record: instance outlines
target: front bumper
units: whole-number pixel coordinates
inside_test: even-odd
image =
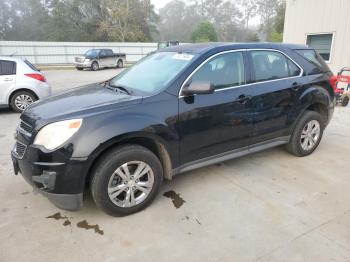
[[[92,64],[92,62],[90,61],[86,61],[82,62],[74,62],[75,67],[80,68],[90,68]]]
[[[19,157],[14,148],[11,153],[15,174],[21,173],[24,179],[36,189],[45,196],[56,206],[62,209],[74,211],[79,209],[82,207],[83,199],[83,193],[85,186],[85,179],[88,168],[86,161],[82,160],[73,160],[66,157],[64,152],[60,151],[56,151],[51,153],[44,153],[38,148],[28,145],[25,150],[23,157]]]

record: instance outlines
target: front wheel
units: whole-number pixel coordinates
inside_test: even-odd
[[[126,145],[113,149],[104,155],[99,161],[93,172],[90,187],[94,201],[98,207],[108,214],[114,216],[122,216],[131,214],[140,211],[149,205],[153,200],[160,189],[163,178],[163,173],[162,166],[158,158],[150,151],[146,148],[136,145]]]
[[[99,64],[97,62],[93,62],[91,66],[91,69],[94,71],[98,71],[99,69]]]
[[[311,154],[318,146],[321,140],[325,126],[325,121],[324,117],[320,114],[316,112],[312,111],[306,111],[297,124],[292,134],[289,142],[286,147],[289,152],[297,156],[306,156]]]
[[[123,61],[122,60],[118,60],[117,64],[117,68],[123,68]]]

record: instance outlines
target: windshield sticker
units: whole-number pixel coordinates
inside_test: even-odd
[[[190,61],[193,57],[194,56],[189,54],[183,53],[179,53],[175,54],[172,58],[177,60],[181,60]]]

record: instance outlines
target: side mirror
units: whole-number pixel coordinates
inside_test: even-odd
[[[190,96],[195,94],[199,95],[210,94],[214,93],[215,89],[214,85],[212,83],[205,81],[195,81],[191,83],[182,90],[182,94],[186,96]]]

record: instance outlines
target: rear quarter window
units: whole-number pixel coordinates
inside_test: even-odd
[[[296,53],[305,59],[308,63],[312,65],[313,69],[312,68],[311,74],[315,74],[322,73],[330,72],[330,70],[328,66],[323,59],[315,50],[311,49],[306,49],[304,50],[295,50]]]
[[[265,81],[281,79],[291,77],[296,77],[301,73],[301,69],[297,65],[284,55],[280,52],[272,51],[259,50],[257,51],[250,51],[251,60],[252,60],[255,78],[255,82],[261,82]]]
[[[37,68],[27,60],[24,60],[25,64],[33,70],[38,72],[41,71]]]
[[[2,60],[0,62],[0,75],[15,75],[16,73],[16,63],[12,61],[8,61]]]
[[[113,51],[111,50],[106,50],[105,53],[106,51],[106,55],[111,56],[113,56]]]

